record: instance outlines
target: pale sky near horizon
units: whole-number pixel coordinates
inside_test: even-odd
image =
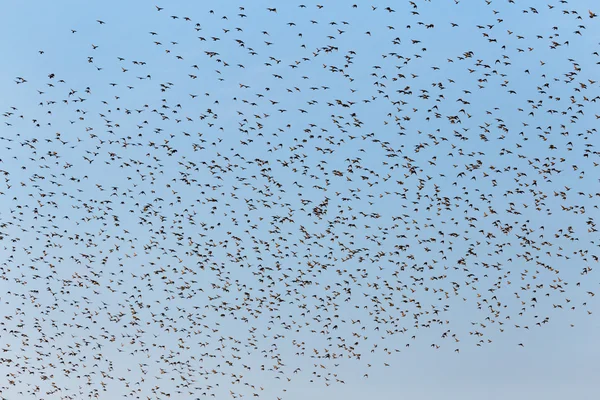
[[[595,228],[600,194],[597,119],[599,29],[592,1],[419,1],[355,3],[251,3],[174,1],[162,4],[139,1],[24,1],[4,5],[1,20],[0,102],[0,170],[6,180],[0,183],[1,271],[0,397],[8,399],[113,398],[221,398],[308,399],[595,399],[600,389],[595,373],[600,351],[597,260],[599,237]],[[316,358],[327,353],[341,357]]]

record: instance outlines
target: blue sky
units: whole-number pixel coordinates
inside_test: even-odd
[[[0,27],[4,37],[0,108],[4,114],[0,145],[2,249],[1,300],[4,304],[0,392],[10,398],[66,398],[186,398],[254,396],[265,398],[514,398],[592,398],[598,390],[593,373],[599,350],[596,295],[598,165],[596,119],[598,28],[592,1],[519,4],[510,1],[452,2],[325,4],[218,3],[210,6],[184,1],[156,5],[145,2],[23,2],[5,5]]]

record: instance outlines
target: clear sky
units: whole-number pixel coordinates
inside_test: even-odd
[[[598,205],[600,198],[598,145],[598,21],[592,1],[417,1],[356,3],[230,2],[61,1],[47,2],[26,0],[3,5],[1,16],[0,110],[4,115],[0,135],[0,239],[1,275],[0,394],[4,399],[162,398],[366,399],[532,399],[597,399],[598,321]]]

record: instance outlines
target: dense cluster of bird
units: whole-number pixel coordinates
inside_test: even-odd
[[[373,354],[387,355],[386,366],[411,344],[459,353],[464,346],[485,346],[512,333],[516,346],[526,346],[524,332],[545,326],[564,311],[591,313],[599,240],[596,225],[600,195],[597,142],[598,46],[585,34],[596,22],[596,14],[564,0],[530,7],[514,0],[477,2],[476,22],[466,12],[465,0],[440,5],[416,0],[393,5],[343,4],[227,7],[227,13],[205,9],[174,16],[167,5],[150,6],[160,24],[135,45],[148,50],[148,59],[118,53],[106,33],[113,28],[110,16],[67,29],[72,37],[86,33],[95,38],[84,51],[64,46],[78,58],[87,82],[44,67],[48,50],[39,50],[39,76],[17,76],[14,83],[23,103],[4,110],[0,173],[3,302],[0,392],[40,398],[110,398],[104,391],[135,398],[267,397],[264,381],[303,379],[318,384],[345,383],[339,367],[352,362],[365,368],[366,378]]]

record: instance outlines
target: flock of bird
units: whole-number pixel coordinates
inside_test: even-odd
[[[340,367],[353,362],[367,376],[373,354],[385,356],[389,367],[410,345],[457,353],[466,346],[486,346],[509,336],[526,349],[525,332],[545,327],[564,312],[592,314],[598,257],[599,154],[596,150],[599,48],[586,34],[596,24],[596,14],[564,0],[530,7],[517,0],[478,2],[476,16],[468,17],[466,1],[448,2],[442,16],[433,2],[415,0],[380,6],[359,3],[228,7],[226,14],[206,8],[174,16],[167,4],[150,7],[160,25],[136,44],[149,58],[122,54],[107,37],[112,23],[109,16],[66,29],[73,38],[86,33],[95,39],[83,51],[65,47],[80,63],[86,82],[45,66],[46,49],[37,50],[39,76],[19,76],[13,81],[22,103],[3,110],[1,169],[2,331],[0,393],[18,393],[19,398],[113,398],[106,393],[141,399],[232,397],[285,398],[285,383],[299,378],[316,385],[346,383]],[[270,379],[284,389],[275,397],[268,397],[264,382]]]

